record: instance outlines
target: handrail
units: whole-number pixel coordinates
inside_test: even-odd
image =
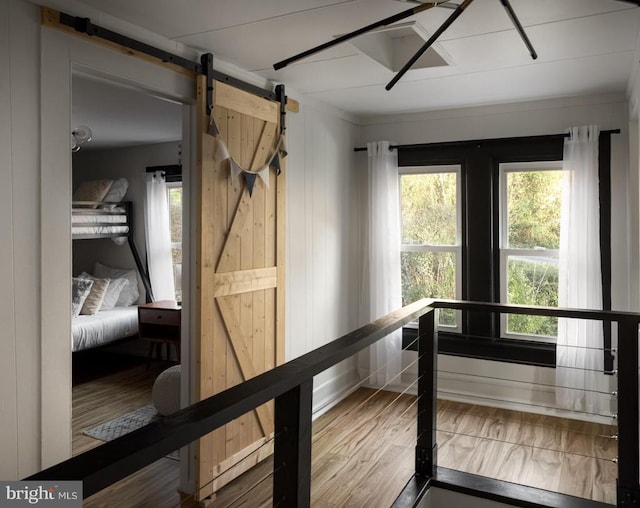
[[[528,306],[500,303],[493,303],[459,300],[438,299],[430,302],[430,307],[457,310],[495,312],[511,314],[520,314],[579,319],[606,321],[622,321],[628,319],[636,320],[640,319],[640,314],[632,312],[623,311],[601,310],[581,309],[565,308],[542,306]]]
[[[83,480],[83,495],[87,497],[124,478],[170,453],[213,431],[249,411],[285,393],[327,369],[348,358],[399,328],[426,313],[432,300],[424,299],[389,314],[304,355],[215,395],[114,440],[30,476],[27,480]]]
[[[361,351],[406,324],[419,318],[419,339],[420,363],[418,423],[418,445],[416,449],[416,472],[431,477],[435,466],[435,404],[437,385],[437,336],[433,310],[437,308],[501,313],[538,315],[619,322],[619,381],[628,387],[619,393],[619,464],[618,499],[640,501],[638,446],[638,329],[640,314],[628,312],[535,307],[454,300],[423,299],[387,315],[304,355],[146,426],[33,475],[25,480],[82,480],[84,498],[95,493],[269,401],[275,398],[276,428],[275,457],[286,466],[283,473],[274,475],[274,500],[277,494],[283,499],[281,484],[289,494],[298,490],[301,502],[289,497],[285,506],[308,506],[310,468],[312,379],[316,375]],[[292,486],[298,478],[304,484]],[[289,434],[279,440],[278,433]]]

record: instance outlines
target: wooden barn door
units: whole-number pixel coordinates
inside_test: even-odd
[[[196,390],[199,401],[283,363],[284,359],[284,264],[285,170],[278,177],[273,169],[269,170],[269,186],[257,177],[252,196],[248,192],[243,175],[233,176],[228,161],[216,161],[216,139],[207,133],[209,122],[205,107],[206,80],[201,76],[198,81],[198,123],[199,139],[198,184],[199,204],[197,261],[197,307]],[[198,446],[197,459],[198,499],[202,500],[272,452],[272,443],[267,443],[273,432],[273,406],[269,403],[201,439]],[[279,139],[279,104],[215,81],[213,116],[230,155],[243,169],[258,170],[265,166]],[[258,453],[241,462],[251,451],[257,449]]]

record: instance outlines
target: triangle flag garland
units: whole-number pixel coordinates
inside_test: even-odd
[[[269,174],[270,166],[266,165],[262,170],[257,173],[260,176],[264,183],[266,188],[269,188]]]
[[[255,173],[244,172],[244,177],[247,188],[250,196],[252,196],[252,194],[256,179],[258,175]]]
[[[220,132],[212,117],[211,118],[208,128],[208,134],[209,134],[215,137],[219,136]]]
[[[229,159],[231,173],[233,177],[238,177],[242,172],[243,174],[243,168],[238,165],[235,160],[230,157],[227,157],[228,161]],[[221,159],[224,160],[226,159]]]
[[[274,152],[268,160],[267,164],[261,169],[257,171],[252,171],[244,168],[237,163],[230,155],[228,149],[223,141],[219,130],[212,116],[211,118],[207,133],[216,139],[214,151],[214,162],[219,163],[229,161],[231,175],[234,177],[244,174],[245,183],[250,196],[252,195],[256,180],[258,176],[263,180],[265,187],[269,188],[269,172],[271,167],[276,171],[276,175],[280,175],[282,171],[281,166],[281,158],[287,157],[287,152],[284,134],[281,134]]]
[[[281,173],[280,157],[278,153],[276,153],[271,163],[271,167],[273,167],[276,172],[277,175],[280,175]]]

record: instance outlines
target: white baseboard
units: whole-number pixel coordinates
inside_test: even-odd
[[[314,380],[313,401],[313,418],[314,420],[328,411],[360,387],[360,381],[355,364],[353,367],[346,370],[316,386]]]
[[[438,378],[438,395],[439,399],[524,412],[610,425],[616,423],[611,417],[587,414],[555,408],[555,387],[538,385],[519,381],[506,380],[487,378],[481,379],[477,376],[472,376],[459,373],[439,373]],[[417,389],[414,385],[407,393],[417,394]],[[412,380],[407,380],[403,386],[408,387]]]

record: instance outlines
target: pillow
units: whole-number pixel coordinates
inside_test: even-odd
[[[105,295],[110,282],[108,278],[101,279],[93,279],[93,284],[80,312],[83,315],[95,315],[100,309]]]
[[[127,278],[116,278],[110,280],[100,308],[99,310],[106,310],[114,308],[123,289],[128,283]],[[84,272],[77,277],[91,280],[95,280],[97,278],[92,275]]]
[[[137,302],[139,297],[137,274],[135,270],[120,269],[109,267],[98,262],[95,263],[93,273],[96,278],[108,278],[112,279],[123,278],[127,279],[127,283],[121,292],[116,303],[116,306],[129,306]]]
[[[125,178],[120,178],[115,180],[102,200],[105,202],[117,203],[121,202],[126,194],[128,187],[128,180]]]
[[[98,202],[102,201],[105,196],[108,192],[113,183],[113,180],[104,179],[102,180],[97,180],[82,182],[73,195],[73,201],[94,201]]]
[[[84,278],[72,277],[72,316],[75,317],[79,316],[84,303],[90,292],[93,282],[92,280],[82,279]]]

